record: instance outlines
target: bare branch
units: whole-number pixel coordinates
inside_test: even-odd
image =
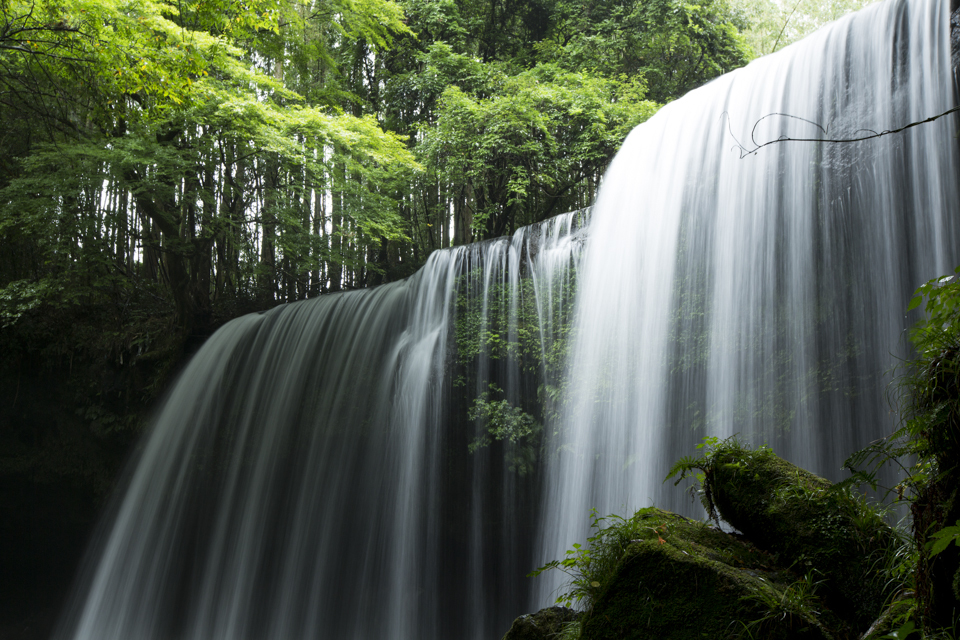
[[[782,27],[772,50],[771,53],[776,51],[779,45],[781,39],[789,22],[798,8],[800,3],[803,0],[798,0],[790,14],[785,21]]]
[[[751,141],[754,147],[750,150],[740,142],[733,133],[728,112],[721,113],[721,119],[726,118],[729,133],[736,143],[730,150],[739,150],[741,160],[748,155],[754,155],[761,149],[770,145],[787,142],[817,142],[834,144],[859,142],[899,133],[920,125],[930,123],[953,113],[960,111],[960,104],[941,113],[919,121],[912,122],[901,127],[878,132],[868,129],[859,129],[853,133],[869,132],[869,135],[847,138],[795,138],[784,136],[762,143],[757,143],[755,137],[756,128],[763,119],[774,117],[782,117],[796,119],[814,126],[823,132],[824,136],[828,135],[827,130],[817,123],[800,117],[782,113],[773,113],[762,117],[755,124],[751,132]]]

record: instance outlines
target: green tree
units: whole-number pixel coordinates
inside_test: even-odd
[[[647,98],[660,103],[672,100],[715,77],[745,64],[751,58],[751,52],[739,31],[748,25],[724,0],[710,0],[694,4],[673,0],[632,1],[612,0],[592,0],[586,3],[558,0],[549,37],[536,45],[541,59],[557,63],[569,69],[589,71],[611,77],[623,74],[641,78],[647,87]]]
[[[746,61],[751,54],[736,30],[742,23],[724,1],[690,5],[664,0],[652,3],[595,1],[586,4],[555,0],[531,3],[443,0],[419,0],[405,2],[410,27],[419,38],[402,37],[386,59],[384,119],[392,129],[410,135],[416,154],[427,170],[414,178],[405,210],[416,255],[437,248],[502,234],[550,215],[590,204],[602,172],[631,127],[653,113],[653,103],[667,101]]]
[[[635,79],[612,80],[563,70],[555,65],[541,65],[513,76],[493,76],[486,84],[497,89],[487,98],[469,94],[452,85],[442,93],[435,126],[425,129],[421,149],[424,164],[441,178],[447,196],[462,198],[476,237],[492,237],[513,232],[517,228],[568,210],[587,206],[609,161],[631,128],[654,113],[658,105],[643,99],[644,87]]]
[[[124,245],[94,250],[100,257],[123,254],[123,270],[141,269],[147,277],[157,277],[175,306],[178,325],[187,331],[210,322],[212,300],[232,287],[235,295],[252,282],[261,304],[306,296],[308,286],[296,279],[313,267],[315,293],[330,277],[317,269],[329,261],[361,263],[366,258],[333,253],[333,241],[322,247],[308,237],[325,227],[317,196],[335,197],[348,204],[350,224],[333,232],[363,237],[359,243],[404,237],[391,189],[415,164],[400,138],[383,131],[375,120],[309,104],[283,82],[288,50],[284,38],[309,26],[305,5],[273,2],[164,4],[107,0],[101,2],[5,3],[0,78],[4,90],[0,118],[21,135],[9,141],[0,228],[17,229],[19,242],[32,242],[36,251],[53,246],[42,236],[74,216],[88,221],[68,224],[70,232],[81,228]],[[393,32],[405,32],[399,7],[388,1],[373,0],[330,4],[327,27],[334,32],[386,45]],[[77,194],[67,174],[80,171],[90,183],[125,194],[108,200],[95,187],[83,197],[87,210],[71,206]],[[0,284],[60,277],[59,269],[21,275],[14,266]],[[72,241],[85,252],[103,238],[73,233]],[[73,268],[71,253],[59,249],[45,263],[66,261]],[[283,288],[276,271],[291,274]]]
[[[851,12],[859,10],[871,4],[877,0],[837,0],[825,3],[814,0],[794,0],[793,2],[781,3],[770,0],[732,0],[732,4],[748,26],[742,31],[746,41],[757,56],[769,54],[799,40],[827,24],[838,19]]]

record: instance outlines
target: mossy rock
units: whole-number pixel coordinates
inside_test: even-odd
[[[528,614],[521,616],[514,621],[503,640],[554,640],[562,635],[565,625],[573,623],[580,617],[581,613],[565,607],[555,606],[543,609],[533,614]]]
[[[881,573],[885,555],[898,544],[895,533],[877,514],[852,495],[833,488],[831,483],[778,457],[768,448],[750,450],[728,441],[715,450],[706,471],[706,491],[721,517],[741,532],[754,544],[779,556],[780,562],[821,582],[818,592],[831,610],[861,633],[870,627],[880,614],[887,598],[886,585]]]
[[[878,618],[862,636],[859,640],[880,640],[898,630],[903,620],[911,617],[915,609],[915,601],[912,592],[904,592],[901,596],[886,606]]]
[[[588,640],[650,640],[679,640],[760,637],[770,640],[787,639],[831,639],[846,635],[843,624],[824,609],[793,574],[776,566],[773,556],[730,534],[672,513],[651,508],[637,513],[632,520],[641,524],[637,538],[629,543],[612,577],[604,584],[589,613],[584,615],[581,638]]]

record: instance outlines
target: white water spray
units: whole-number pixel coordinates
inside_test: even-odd
[[[889,431],[895,418],[885,409],[884,374],[903,350],[904,307],[916,286],[960,262],[955,119],[948,118],[898,134],[858,143],[780,142],[741,158],[738,144],[751,151],[754,124],[758,143],[784,136],[847,138],[920,120],[952,108],[954,97],[945,5],[923,0],[876,6],[677,100],[632,133],[604,180],[581,267],[582,235],[570,215],[497,241],[435,253],[414,278],[375,289],[323,297],[232,321],[207,342],[170,394],[103,529],[57,637],[79,640],[424,639],[499,638],[514,616],[551,602],[548,580],[531,597],[526,572],[585,537],[589,511],[620,512],[650,504],[690,511],[680,492],[660,484],[666,467],[707,434],[764,442],[802,466],[835,478],[843,457]],[[494,382],[514,409],[539,403],[547,419],[542,466],[530,472],[531,449],[501,442],[467,453],[486,433],[480,425],[457,418]],[[575,337],[563,384],[554,369],[570,331]],[[574,323],[568,297],[575,280],[579,291]]]
[[[898,356],[907,356],[905,308],[914,290],[926,280],[952,270],[959,259],[956,120],[948,117],[898,134],[856,142],[799,142],[785,139],[849,139],[904,126],[944,112],[954,106],[947,5],[941,2],[890,2],[849,16],[795,45],[724,76],[674,102],[632,132],[607,173],[596,204],[580,282],[575,343],[570,363],[572,399],[553,449],[564,449],[551,460],[544,510],[542,560],[556,558],[587,534],[590,512],[627,514],[650,504],[695,515],[699,510],[682,491],[662,482],[670,463],[691,454],[703,436],[737,437],[755,446],[766,443],[799,466],[838,480],[844,458],[896,428],[885,392]],[[540,598],[546,602],[557,583],[544,583]]]
[[[458,363],[453,332],[458,312],[471,322],[470,305],[482,301],[477,323],[489,332],[504,330],[517,341],[519,309],[544,308],[544,324],[524,324],[537,346],[553,344],[552,310],[570,307],[568,279],[583,246],[578,231],[586,214],[568,214],[502,239],[435,253],[413,278],[374,289],[327,296],[236,319],[217,332],[193,359],[170,393],[94,551],[57,637],[90,640],[190,640],[430,638],[490,638],[531,605],[523,576],[533,561],[538,476],[507,470],[502,448],[488,447],[472,454],[467,450],[478,426],[457,420],[456,407],[496,380],[510,401],[520,402],[523,359],[503,356],[481,341],[469,361]],[[448,377],[455,371],[476,381],[475,389],[458,389]],[[491,308],[508,311],[489,318]]]

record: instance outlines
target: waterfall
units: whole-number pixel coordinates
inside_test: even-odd
[[[545,368],[534,366],[567,322],[563,315],[572,305],[572,277],[581,251],[586,212],[566,214],[494,241],[435,252],[421,271],[407,280],[371,289],[326,296],[235,319],[216,332],[194,357],[171,390],[108,518],[56,637],[96,640],[311,638],[488,638],[501,635],[511,619],[531,606],[524,578],[532,563],[540,477],[522,467],[520,444],[493,442],[471,454],[470,443],[486,433],[476,424],[455,418],[492,382],[519,411],[526,393],[535,396]],[[527,344],[531,353],[497,353],[497,344]],[[473,340],[477,335],[502,335],[502,340]]]
[[[918,122],[953,108],[955,86],[951,63],[948,3],[895,1],[874,6],[842,20],[781,51],[724,76],[670,104],[632,132],[608,170],[594,210],[580,284],[570,368],[571,399],[552,449],[565,451],[551,459],[544,501],[540,559],[556,558],[587,535],[590,511],[625,514],[651,504],[682,512],[698,511],[684,491],[662,482],[670,463],[694,453],[703,436],[736,437],[755,446],[766,444],[796,464],[836,481],[846,456],[894,430],[898,420],[886,396],[891,370],[908,354],[905,309],[917,286],[960,265],[956,120],[953,116],[899,133],[857,142],[775,141],[781,139],[852,139]],[[546,580],[540,595],[544,601],[557,585]]]
[[[847,143],[778,140],[856,138],[928,118],[954,106],[947,3],[900,0],[870,8],[672,102],[630,135],[605,177],[593,213],[566,214],[510,237],[433,253],[423,269],[406,281],[299,302],[231,321],[211,337],[183,372],[160,409],[96,538],[56,637],[79,640],[497,639],[515,616],[550,603],[557,581],[525,579],[525,573],[585,538],[589,512],[621,513],[653,503],[693,515],[698,512],[681,491],[661,483],[666,467],[708,435],[768,444],[795,463],[836,479],[844,457],[895,427],[885,394],[891,368],[910,351],[901,334],[914,318],[903,313],[916,286],[960,263],[955,117],[950,117],[882,137]]]

